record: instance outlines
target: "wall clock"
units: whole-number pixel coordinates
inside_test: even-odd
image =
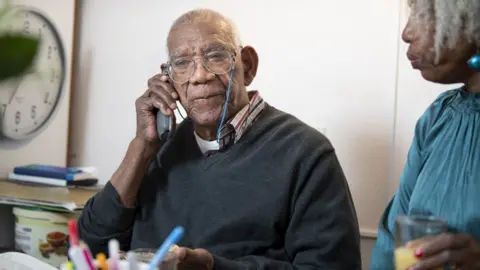
[[[21,78],[12,79],[0,84],[0,140],[26,140],[34,137],[41,133],[52,119],[63,95],[66,72],[66,60],[64,47],[59,32],[52,21],[40,11],[31,7],[21,6],[15,16],[7,21],[7,31],[22,31],[26,34],[40,36],[40,46],[33,65],[31,71]]]

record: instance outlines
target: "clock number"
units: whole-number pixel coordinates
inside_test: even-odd
[[[18,110],[15,114],[15,124],[18,125],[19,125],[21,118],[21,112],[19,111]]]
[[[37,109],[36,105],[32,105],[31,110],[31,119],[36,119],[36,109]]]
[[[48,45],[48,51],[47,58],[49,61],[52,57],[52,52],[53,50],[51,44],[49,47]]]
[[[39,27],[38,32],[39,38],[42,38],[42,29],[40,28]]]
[[[46,94],[45,92],[44,100],[44,104],[47,104],[48,102],[49,96],[49,92],[47,92]]]
[[[51,73],[50,82],[53,83],[56,77],[55,74],[55,70],[53,69],[52,68]]]
[[[24,32],[28,34],[30,33],[30,22],[27,20],[25,20],[24,23]]]

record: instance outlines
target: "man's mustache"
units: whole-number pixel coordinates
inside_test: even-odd
[[[217,96],[225,96],[227,90],[219,87],[217,86],[207,85],[202,86],[204,87],[199,88],[195,88],[187,89],[187,99],[189,100],[206,99],[211,98]]]

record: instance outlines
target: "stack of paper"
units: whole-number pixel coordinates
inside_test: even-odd
[[[0,204],[6,204],[28,206],[35,206],[51,210],[64,211],[69,211],[71,212],[83,209],[85,204],[99,189],[70,188],[62,187],[52,187],[36,186],[13,183],[0,180]]]

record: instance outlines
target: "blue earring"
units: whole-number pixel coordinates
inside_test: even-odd
[[[468,63],[469,67],[478,72],[480,72],[480,48],[478,48],[477,51],[477,53],[470,58],[467,63]]]

